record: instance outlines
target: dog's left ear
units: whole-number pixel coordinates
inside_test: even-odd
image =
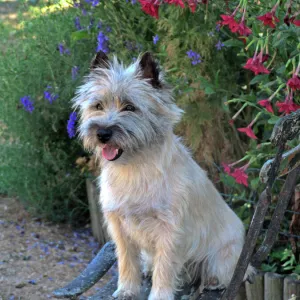
[[[109,59],[106,54],[102,51],[99,51],[94,57],[92,61],[91,60],[90,69],[92,70],[96,68],[109,68]]]
[[[150,52],[146,52],[142,57],[139,64],[142,73],[142,77],[146,79],[149,79],[151,84],[154,88],[159,88],[161,87],[161,83],[159,79],[159,69],[158,65],[154,59]]]

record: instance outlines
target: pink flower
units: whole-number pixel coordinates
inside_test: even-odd
[[[290,114],[290,113],[298,110],[299,108],[300,110],[300,106],[294,103],[280,102],[279,103],[277,100],[276,105],[279,109],[279,112],[283,112],[284,114],[285,115]]]
[[[292,23],[297,26],[300,26],[300,20],[293,20]]]
[[[189,8],[190,8],[191,12],[193,12],[193,14],[196,10],[197,4],[197,0],[187,0]]]
[[[237,129],[239,132],[243,132],[244,133],[249,137],[253,139],[257,139],[257,138],[254,133],[250,125],[246,126],[248,127],[243,128],[239,128]]]
[[[265,66],[264,68],[263,62],[269,57],[267,56],[262,56],[258,55],[258,56],[251,58],[248,59],[246,63],[247,64],[243,66],[243,68],[248,69],[254,72],[255,75],[257,75],[261,73],[269,74],[270,72]]]
[[[231,174],[232,177],[236,179],[235,180],[238,184],[242,184],[248,187],[248,176],[245,172],[246,168],[247,170],[248,165],[245,166],[240,168],[236,168]]]
[[[176,4],[174,5],[179,6],[183,8],[184,8],[184,5],[183,0],[165,0],[166,3],[171,4]]]
[[[299,108],[300,110],[300,105],[295,104],[293,101],[293,91],[290,91],[287,95],[284,102],[276,102],[276,106],[279,108],[279,112],[283,112],[284,114],[285,115],[290,114],[290,113],[298,110]]]
[[[267,12],[267,13],[261,16],[257,17],[257,19],[262,21],[264,26],[270,26],[271,28],[275,28],[276,24],[275,22],[279,22],[279,20],[275,15],[275,10],[274,12],[270,11],[272,12]]]
[[[231,169],[229,165],[224,163],[222,163],[223,169],[224,167],[224,172],[228,174],[229,175],[231,175]]]
[[[258,104],[262,106],[263,107],[265,107],[267,111],[274,114],[274,113],[271,103],[270,99],[266,99],[258,101]]]
[[[142,6],[142,10],[146,13],[158,19],[159,15],[158,14],[159,4],[157,4],[157,1],[149,0],[139,0]]]
[[[245,25],[244,19],[243,21],[242,19],[241,23],[238,24],[238,33],[243,36],[249,36],[252,32],[252,30],[248,27]]]
[[[234,16],[224,15],[220,15],[220,16],[223,20],[224,21],[220,21],[221,26],[228,26],[230,30],[230,31],[234,33],[238,31],[239,27],[239,24],[235,21]]]
[[[300,79],[297,75],[295,76],[294,76],[290,79],[288,80],[287,85],[293,90],[300,90]]]

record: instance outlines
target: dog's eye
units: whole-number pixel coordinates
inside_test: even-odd
[[[96,106],[96,109],[99,110],[103,110],[103,108],[102,104],[98,103]]]
[[[130,105],[126,105],[126,107],[122,110],[125,111],[130,111],[134,112],[135,111],[135,107],[134,106],[129,104]]]

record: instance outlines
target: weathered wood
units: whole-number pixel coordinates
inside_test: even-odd
[[[102,278],[109,269],[114,263],[116,261],[115,250],[115,245],[111,242],[107,242],[104,246],[96,256],[89,264],[85,270],[76,278],[70,283],[64,287],[56,290],[53,293],[54,296],[58,298],[74,298],[79,295],[80,295],[86,291]]]
[[[300,110],[299,113],[287,116],[279,120],[274,127],[271,138],[271,142],[278,147],[276,155],[269,171],[268,172],[268,178],[266,187],[260,196],[248,231],[244,245],[231,281],[227,289],[222,297],[222,300],[234,300],[235,297],[242,282],[256,244],[266,213],[271,201],[271,193],[272,187],[277,176],[285,146],[286,141],[294,138],[299,134],[300,126]]]
[[[289,300],[294,299],[292,300],[300,299],[300,280],[297,280],[295,276],[288,276],[284,278],[284,285],[283,300]]]
[[[297,167],[300,163],[299,155],[300,151],[300,144],[286,152],[282,154],[282,160],[283,164],[286,164],[285,168],[280,171],[280,177],[285,175]],[[268,179],[268,173],[271,167],[271,165],[274,160],[275,159],[269,159],[269,160],[265,162],[260,171],[259,178],[262,183],[266,183]],[[295,159],[292,158],[296,157],[295,158]]]
[[[280,228],[280,225],[284,217],[285,210],[287,209],[289,203],[294,192],[295,187],[297,183],[297,180],[300,176],[300,165],[289,174],[288,174],[287,178],[281,191],[279,197],[277,204],[270,223],[269,228],[262,244],[251,260],[251,263],[257,268],[267,257],[276,240],[277,235]]]
[[[266,273],[264,277],[264,300],[282,300],[283,298],[283,283],[284,275],[282,275],[274,273]]]
[[[264,275],[263,273],[259,273],[257,274],[256,274],[253,280],[253,283],[251,284],[248,282],[247,281],[245,285],[246,287],[246,298],[244,299],[251,300],[264,300]]]
[[[245,300],[247,299],[246,294],[245,283],[243,283],[240,287],[238,294],[235,299],[236,300]]]
[[[108,235],[106,229],[103,225],[103,216],[99,203],[99,190],[96,185],[96,184],[93,180],[88,178],[87,180],[86,178],[86,186],[89,205],[90,216],[91,218],[92,233],[101,246],[102,246],[109,240]]]
[[[300,110],[297,110],[297,111],[278,120],[274,126],[270,139],[273,144],[273,145],[278,146],[282,140],[291,140],[295,138],[299,135],[300,129]]]

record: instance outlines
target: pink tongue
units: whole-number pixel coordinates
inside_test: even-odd
[[[118,148],[116,148],[114,147],[109,145],[105,145],[102,150],[102,156],[106,159],[108,160],[112,160],[117,156],[118,152]]]

